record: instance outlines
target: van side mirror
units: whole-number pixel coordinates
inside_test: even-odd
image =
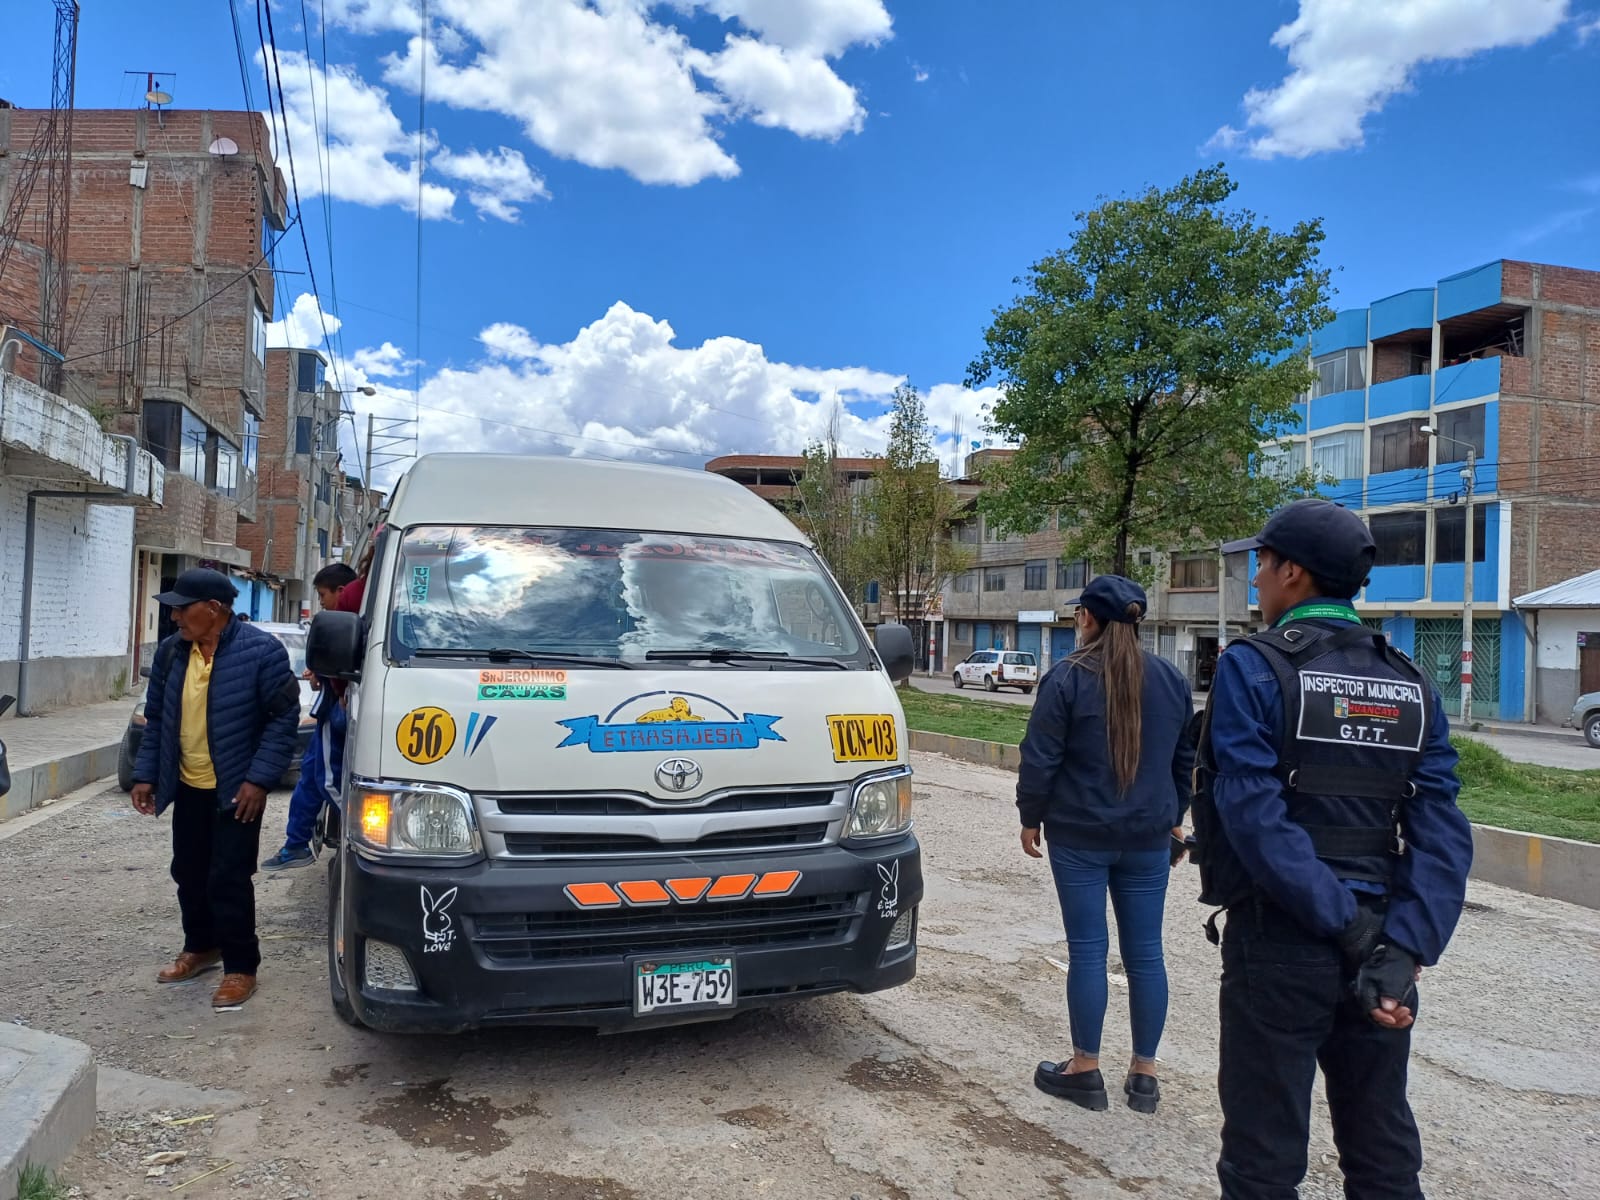
[[[325,611],[317,614],[311,621],[306,640],[306,663],[311,672],[330,678],[353,679],[359,678],[364,639],[360,618],[356,613]]]
[[[875,642],[878,653],[891,680],[898,683],[910,678],[914,667],[914,643],[910,629],[898,622],[878,625],[875,631]]]

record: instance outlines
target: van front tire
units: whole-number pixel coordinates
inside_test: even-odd
[[[341,854],[336,850],[330,859],[328,871],[328,894],[327,949],[329,988],[332,1007],[341,1020],[351,1027],[361,1029],[366,1028],[354,1010],[344,980],[339,943],[342,933],[341,879],[342,875]]]

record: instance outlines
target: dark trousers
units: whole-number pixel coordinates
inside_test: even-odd
[[[255,974],[261,960],[256,933],[253,882],[259,852],[261,821],[237,822],[232,811],[219,812],[217,791],[196,789],[180,783],[172,809],[173,851],[171,874],[175,880],[184,933],[184,950],[199,953],[221,950],[224,972]]]
[[[1224,1122],[1218,1171],[1223,1200],[1293,1200],[1306,1172],[1312,1088],[1320,1064],[1348,1200],[1420,1200],[1421,1141],[1406,1095],[1410,1033],[1382,1030],[1348,1006],[1345,972],[1335,943],[1310,937],[1283,913],[1246,904],[1229,912],[1222,944],[1221,1027],[1219,1090]]]

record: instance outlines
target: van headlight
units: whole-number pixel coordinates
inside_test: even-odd
[[[401,785],[358,784],[354,790],[357,798],[357,819],[351,823],[358,843],[381,853],[415,856],[460,856],[478,854],[480,845],[471,797],[461,790],[437,784]]]
[[[850,813],[843,835],[845,839],[862,839],[886,837],[903,833],[911,826],[912,794],[910,769],[902,768],[893,773],[868,777],[856,783]]]

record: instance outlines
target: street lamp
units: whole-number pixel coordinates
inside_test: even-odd
[[[1462,652],[1461,657],[1461,720],[1464,726],[1469,726],[1472,718],[1472,674],[1473,584],[1475,545],[1475,526],[1472,507],[1472,496],[1475,480],[1475,447],[1469,443],[1441,434],[1436,426],[1424,425],[1420,431],[1427,437],[1457,445],[1465,450],[1466,456],[1461,475],[1466,508],[1465,515]]]

